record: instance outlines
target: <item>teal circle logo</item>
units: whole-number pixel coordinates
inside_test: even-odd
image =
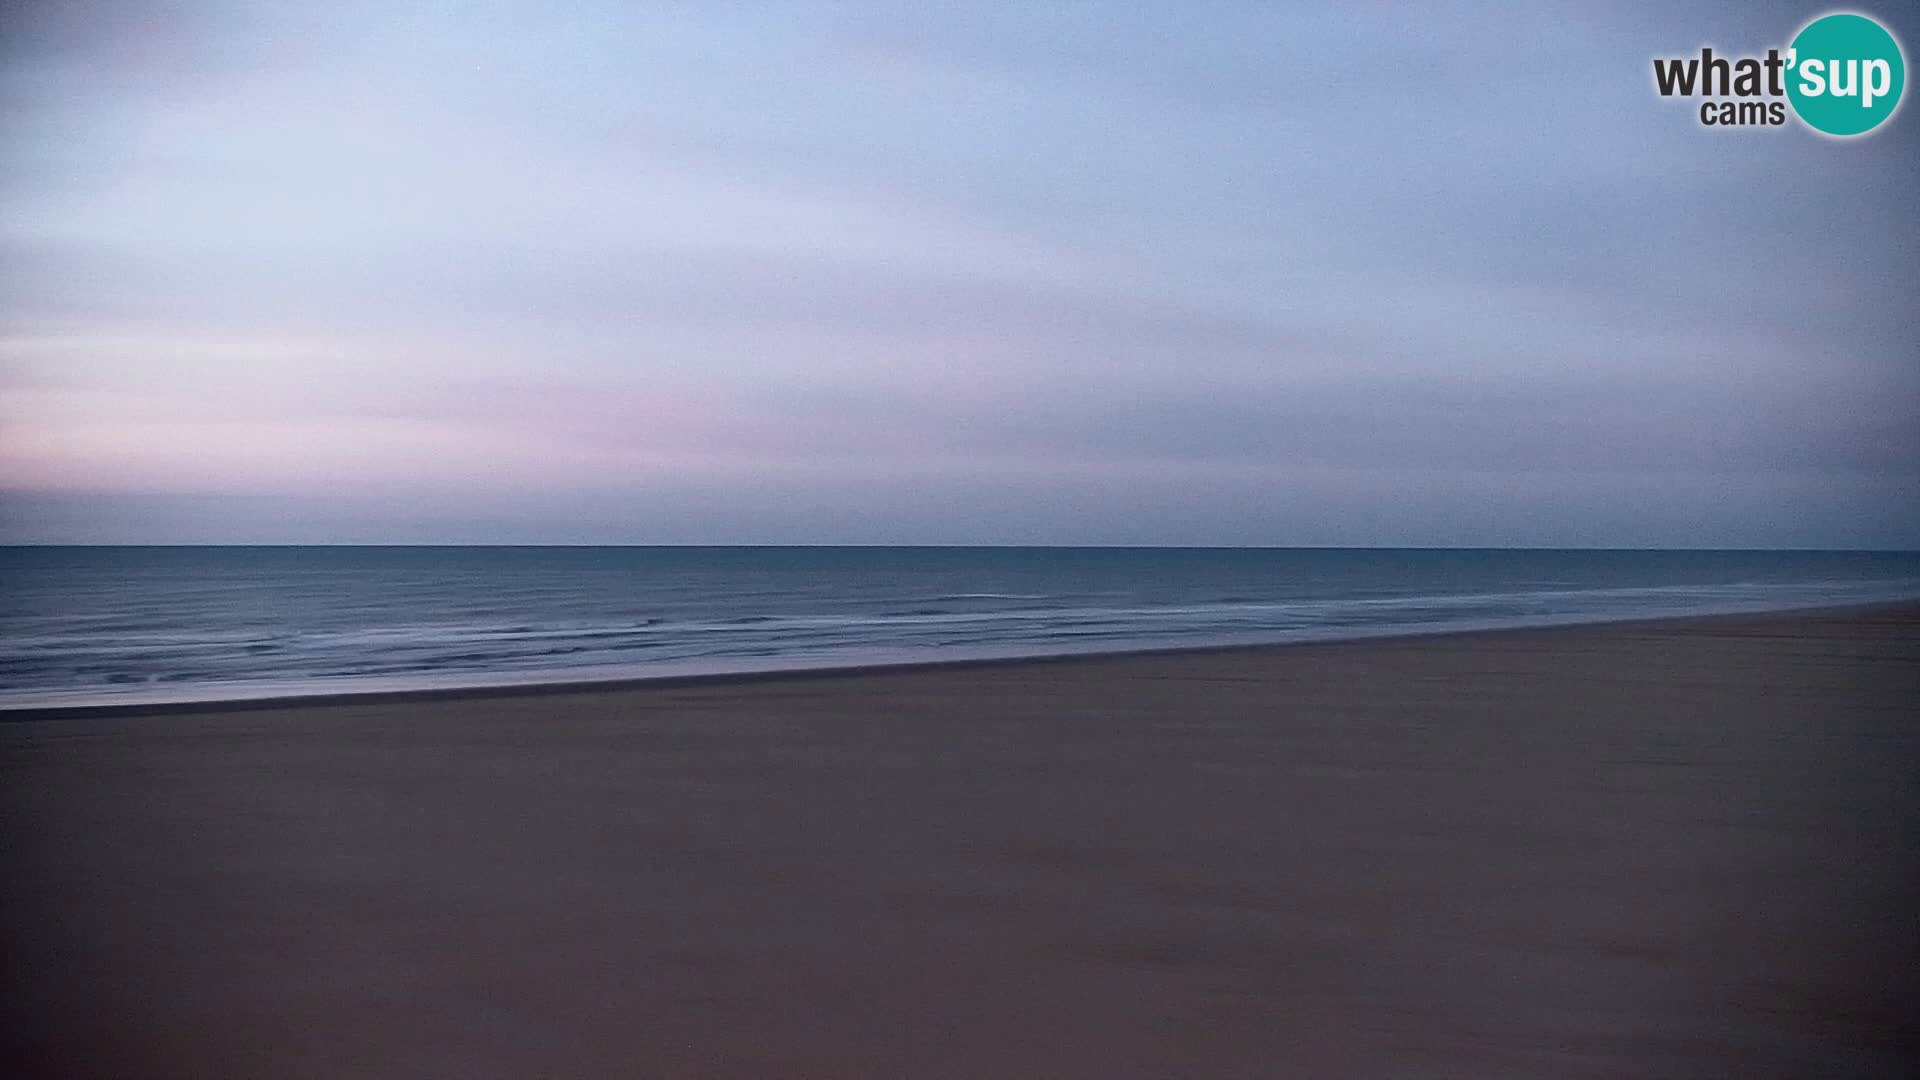
[[[1904,57],[1897,41],[1880,23],[1859,14],[1843,13],[1823,16],[1804,27],[1790,44],[1787,95],[1797,115],[1812,128],[1829,135],[1843,137],[1865,134],[1886,120],[1897,109],[1904,87]]]

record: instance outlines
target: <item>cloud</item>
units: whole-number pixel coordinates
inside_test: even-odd
[[[1920,514],[1880,504],[1920,472],[1920,318],[1907,298],[1920,227],[1907,205],[1920,137],[1911,123],[1848,145],[1789,131],[1707,132],[1646,85],[1648,58],[1714,43],[1763,50],[1798,24],[1788,8],[1301,9],[1221,2],[1166,16],[1114,7],[672,6],[500,4],[457,24],[431,4],[257,4],[15,5],[0,91],[0,485],[79,508],[167,495],[237,528],[255,519],[219,499],[281,499],[271,517],[300,535],[573,535],[736,540],[1043,537],[1440,542],[1455,536],[1684,543],[1686,531],[1747,543],[1920,537]],[[1816,531],[1774,506],[1823,515]]]

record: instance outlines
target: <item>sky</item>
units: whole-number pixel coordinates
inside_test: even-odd
[[[1012,543],[1455,546],[1920,547],[1920,116],[1909,103],[1874,135],[1835,141],[1801,127],[1716,130],[1652,89],[1652,57],[1765,53],[1825,8],[1774,4],[686,4],[13,0],[0,9],[0,541],[118,543]],[[1920,40],[1920,14],[1865,6],[1906,41]]]

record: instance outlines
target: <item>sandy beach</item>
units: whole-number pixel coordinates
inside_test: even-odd
[[[1920,608],[1909,606],[1282,647],[517,694],[1,722],[10,1075],[77,1077],[1488,1077],[1907,1076],[1920,1060]]]

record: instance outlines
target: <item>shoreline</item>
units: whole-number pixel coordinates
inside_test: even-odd
[[[0,923],[14,929],[5,977],[15,1020],[0,1039],[12,1076],[208,1077],[640,1075],[752,1078],[1276,1076],[1909,1077],[1920,1054],[1910,1008],[1920,995],[1920,876],[1909,853],[1920,826],[1920,604],[878,671],[228,710],[190,708],[136,723],[90,717],[0,725],[0,843],[12,861]]]
[[[15,929],[5,976],[15,1019],[0,1045],[16,1076],[273,1076],[309,1080],[372,1076],[704,1076],[716,1078],[1303,1076],[1845,1076],[1906,1078],[1920,1055],[1909,1012],[1920,991],[1920,875],[1906,854],[1920,825],[1920,604],[1241,648],[434,698],[178,711],[140,722],[84,717],[0,726],[0,843],[12,858],[0,923]]]
[[[584,678],[543,678],[531,671],[524,681],[508,677],[499,682],[430,686],[332,690],[248,696],[90,703],[0,705],[0,725],[82,719],[116,719],[305,708],[468,701],[700,687],[747,686],[779,681],[978,670],[1140,658],[1245,654],[1369,643],[1580,630],[1599,627],[1647,627],[1772,617],[1847,617],[1878,612],[1920,611],[1920,599],[1896,599],[1854,604],[1629,617],[1568,622],[1534,622],[1497,626],[1440,627],[1428,630],[1392,628],[1372,633],[1278,641],[1169,645],[889,661],[825,661],[817,665],[708,672],[679,672],[650,675],[622,674]]]

